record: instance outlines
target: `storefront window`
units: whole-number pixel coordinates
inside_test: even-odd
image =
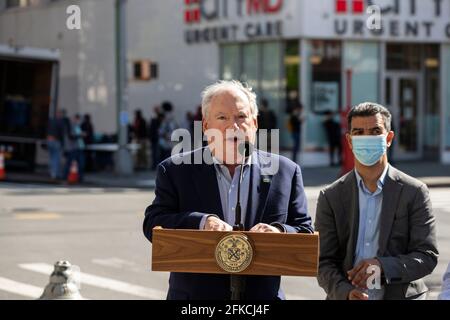
[[[421,47],[416,44],[387,44],[386,49],[386,66],[387,70],[420,70],[421,66]]]
[[[227,45],[222,47],[221,54],[221,79],[227,80],[238,79],[240,74],[240,56],[239,51],[240,49],[238,45]]]
[[[309,59],[312,65],[313,79],[312,85],[311,110],[316,113],[322,113],[328,111],[336,112],[340,109],[341,75],[341,58],[342,52],[341,43],[337,41],[324,41],[318,40],[312,42],[312,53]]]
[[[240,78],[243,82],[245,82],[259,95],[260,90],[258,78],[259,79],[258,73],[259,69],[258,64],[260,60],[260,51],[258,50],[258,46],[255,42],[254,44],[249,44],[243,45],[243,58],[242,56],[243,62],[243,69]]]
[[[299,90],[300,86],[299,80],[300,78],[300,64],[301,62],[299,48],[299,42],[300,41],[296,40],[286,42],[285,51],[284,61],[285,69],[285,78],[283,81],[283,85],[286,89],[286,104],[287,108],[289,108],[300,100],[300,94]]]
[[[325,151],[327,146],[326,134],[323,124],[326,112],[332,112],[337,113],[341,108],[341,75],[342,47],[340,41],[334,41],[314,40],[309,44],[308,53],[308,59],[304,62],[310,65],[307,68],[311,70],[312,75],[309,87],[311,93],[308,100],[310,104],[305,106],[306,112],[306,151]]]
[[[365,42],[347,42],[344,46],[344,71],[351,70],[351,83],[352,87],[351,94],[351,101],[347,101],[347,96],[344,100],[346,104],[349,102],[353,105],[368,101],[379,102],[379,47],[377,43]],[[346,92],[347,83],[344,81],[344,88],[343,92]],[[386,93],[388,97],[390,93],[389,89]]]
[[[439,157],[440,137],[440,121],[439,112],[441,103],[440,102],[440,83],[439,76],[440,78],[439,70],[440,66],[439,45],[433,45],[426,45],[424,48],[425,86],[425,95],[424,116],[425,120],[424,127],[424,145],[425,157],[429,159],[436,159]]]
[[[280,134],[283,143],[282,147],[289,148],[293,147],[293,141],[291,136],[291,132],[287,130],[290,117],[290,111],[294,106],[298,104],[301,99],[300,90],[300,68],[301,64],[299,40],[292,40],[285,43],[284,58],[284,78],[282,81],[282,85],[285,89],[285,114],[281,117],[280,126],[281,129]]]
[[[281,128],[280,143],[281,148],[289,143],[289,140],[285,133],[286,129],[284,121],[285,117],[285,93],[283,77],[283,48],[286,46],[281,42],[260,42],[258,43],[223,45],[221,48],[221,77],[226,80],[237,79],[247,83],[257,94],[259,99],[258,104],[263,99],[267,100],[269,108],[274,111],[277,118],[278,129]]]
[[[262,99],[266,94],[268,99],[273,96],[279,99],[280,93],[281,78],[282,46],[282,42],[262,42],[260,43],[224,45],[221,48],[221,78],[226,80],[237,79],[247,83]],[[275,105],[278,107],[278,103]]]
[[[282,108],[282,96],[284,97],[281,86],[281,60],[282,50],[280,43],[267,42],[262,44],[261,51],[262,49],[261,83],[261,90],[260,97],[267,100],[271,109],[275,111],[277,118],[278,127],[280,128],[280,119],[284,112]]]

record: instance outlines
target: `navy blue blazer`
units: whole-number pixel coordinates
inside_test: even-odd
[[[197,229],[204,214],[215,214],[224,220],[215,169],[212,164],[177,164],[181,160],[186,161],[201,158],[202,154],[210,155],[209,149],[203,148],[187,153],[173,156],[159,164],[157,170],[155,198],[152,204],[146,208],[143,230],[146,237],[152,241],[152,229],[156,226],[173,229]],[[257,161],[252,161],[250,191],[245,219],[245,231],[259,223],[281,223],[288,233],[312,233],[313,229],[310,216],[307,211],[307,202],[300,167],[285,157],[255,150],[251,157],[257,157]],[[228,300],[230,296],[230,277],[226,275],[198,274],[188,273],[171,273],[169,283],[168,299],[185,300]],[[284,295],[280,289],[280,276],[246,276],[245,299],[256,300],[263,300],[284,299]],[[272,171],[274,161],[279,161],[278,171]]]

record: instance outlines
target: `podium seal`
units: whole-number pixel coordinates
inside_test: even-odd
[[[244,271],[250,264],[252,260],[253,256],[253,249],[249,240],[246,235],[242,234],[232,234],[224,237],[219,241],[216,247],[215,253],[216,261],[220,268],[227,272],[234,273],[238,273]]]

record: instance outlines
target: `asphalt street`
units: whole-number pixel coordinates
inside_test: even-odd
[[[48,281],[54,263],[59,260],[67,260],[80,268],[82,274],[81,295],[88,299],[164,299],[168,285],[168,273],[151,272],[151,246],[142,233],[143,214],[146,207],[155,197],[152,189],[99,188],[73,187],[1,183],[0,191],[0,299],[34,299],[39,297]],[[442,276],[450,259],[450,188],[432,188],[431,193],[434,210],[437,220],[439,249],[441,254],[439,264],[434,273],[426,278],[427,284],[432,289],[429,299],[435,299],[440,290]],[[288,299],[323,299],[325,295],[315,278],[283,277],[282,286]],[[314,218],[317,196],[321,187],[306,187],[310,213]]]

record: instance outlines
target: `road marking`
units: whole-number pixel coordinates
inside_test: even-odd
[[[40,288],[35,286],[19,282],[14,281],[6,278],[0,277],[0,290],[12,293],[23,296],[29,297],[35,299],[39,298],[43,292],[43,289]]]
[[[166,293],[160,290],[153,289],[140,286],[121,281],[116,280],[104,277],[97,276],[81,272],[80,277],[81,283],[84,284],[98,287],[114,291],[149,299],[165,299]],[[33,263],[29,264],[19,264],[19,267],[23,269],[45,274],[50,275],[53,271],[53,266],[49,264],[43,263]]]
[[[48,212],[35,212],[31,213],[16,213],[14,214],[14,218],[18,220],[53,220],[60,219],[62,216],[60,214]]]
[[[117,269],[129,270],[134,272],[138,272],[143,269],[141,268],[137,264],[115,257],[110,257],[112,258],[98,259],[93,259],[90,261],[94,264],[97,264],[102,266],[109,267]]]

